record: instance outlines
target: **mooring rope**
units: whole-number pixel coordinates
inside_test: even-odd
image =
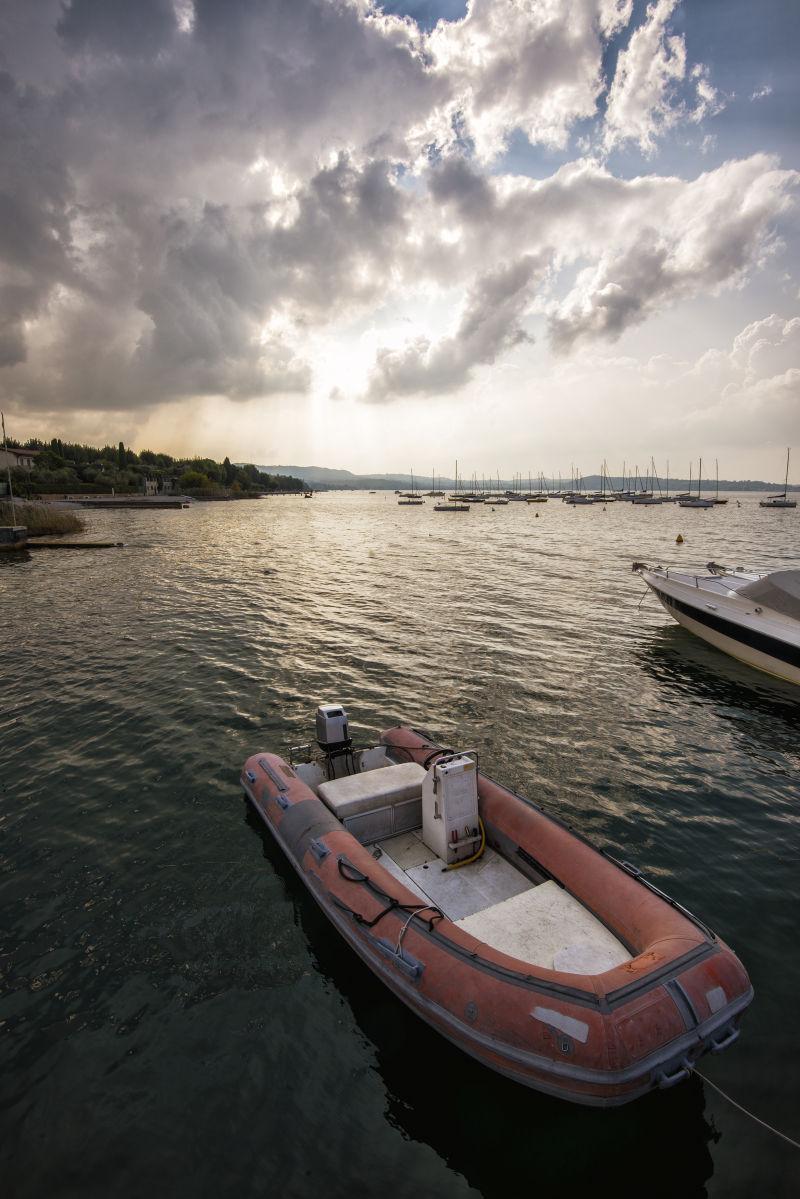
[[[720,1088],[717,1084],[713,1082],[693,1066],[693,1071],[696,1075],[720,1094],[725,1099],[745,1115],[795,1148],[800,1150],[800,1143],[761,1119],[745,1108]]]

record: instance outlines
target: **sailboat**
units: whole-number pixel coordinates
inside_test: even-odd
[[[504,506],[508,505],[508,499],[502,492],[500,488],[500,482],[499,471],[498,469],[497,478],[497,491],[495,495],[489,495],[486,500],[493,506]]]
[[[699,462],[698,479],[698,489],[697,496],[678,500],[680,508],[706,509],[714,507],[714,501],[710,499],[701,498],[700,492],[702,472],[702,458]]]
[[[759,506],[763,508],[784,509],[791,509],[797,507],[797,501],[787,499],[790,450],[790,446],[787,450],[785,481],[784,492],[770,497],[766,500],[760,501]]]
[[[660,505],[663,501],[660,491],[660,485],[655,466],[654,460],[651,456],[651,466],[653,478],[659,490],[659,496],[654,495],[652,489],[647,489],[643,483],[643,488],[641,492],[633,496],[631,501],[633,505]]]
[[[714,499],[714,505],[720,505],[727,504],[728,500],[725,498],[719,498],[719,485],[718,464],[718,460],[715,459],[716,485],[716,491]]]
[[[455,467],[454,494],[451,494],[444,503],[438,503],[434,505],[434,512],[468,512],[470,508],[469,504],[462,501],[459,491],[458,474],[458,463],[456,459]]]
[[[444,492],[436,489],[436,482],[435,469],[432,476],[432,489],[424,494],[430,497],[444,497]]]
[[[526,497],[526,503],[543,503],[547,502],[548,498],[544,484],[543,477],[540,472],[539,481],[539,489],[537,493],[532,492],[530,476],[529,477],[529,493]]]
[[[414,485],[413,467],[411,473],[411,491],[407,493],[402,493],[398,501],[398,505],[403,506],[416,506],[423,505],[425,501],[415,490]]]

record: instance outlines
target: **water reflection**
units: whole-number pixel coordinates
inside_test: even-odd
[[[18,566],[21,564],[31,562],[32,556],[27,549],[16,549],[12,551],[4,551],[0,552],[0,568]]]
[[[376,1051],[376,1067],[386,1091],[385,1119],[408,1139],[429,1145],[445,1163],[488,1199],[506,1199],[524,1190],[542,1188],[548,1196],[573,1195],[588,1185],[611,1190],[619,1196],[640,1196],[644,1188],[652,1196],[704,1196],[714,1167],[709,1143],[720,1138],[705,1118],[702,1085],[694,1079],[673,1091],[655,1093],[621,1109],[607,1110],[584,1108],[542,1095],[494,1074],[449,1044],[395,998],[337,935],[259,819],[249,810],[247,820],[263,841],[264,855],[294,902],[297,919],[309,943],[315,965],[348,1004],[359,1027]]]
[[[719,652],[676,625],[653,631],[634,650],[634,657],[642,669],[664,694],[664,702],[702,703],[713,706],[720,718],[729,722],[735,730],[749,741],[756,739],[763,748],[773,753],[796,755],[800,717],[797,688],[791,684],[754,670]]]

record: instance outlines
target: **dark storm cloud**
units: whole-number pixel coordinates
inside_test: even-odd
[[[33,89],[17,86],[8,72],[0,72],[0,262],[3,268],[0,278],[0,366],[12,366],[26,358],[25,321],[34,317],[56,284],[76,284],[78,280],[72,256],[69,208],[75,198],[71,179],[56,144],[52,144],[49,135],[54,117],[51,105]]]
[[[71,49],[113,53],[125,57],[152,56],[158,52],[176,30],[175,10],[171,0],[71,0],[65,6],[56,27],[58,33]]]

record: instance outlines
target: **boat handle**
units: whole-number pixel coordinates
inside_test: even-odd
[[[288,786],[277,774],[270,764],[263,758],[258,758],[258,764],[266,775],[269,777],[279,792],[284,792],[288,790]]]
[[[462,750],[443,751],[437,760],[436,764],[438,765],[459,757],[470,755],[474,756],[476,768],[478,767],[479,759],[479,751],[474,748],[467,748]]]
[[[739,1028],[731,1027],[721,1040],[712,1037],[710,1044],[710,1052],[715,1055],[725,1050],[739,1038],[740,1032]]]
[[[660,1071],[657,1076],[658,1085],[660,1089],[669,1089],[690,1076],[690,1067],[684,1062],[673,1073],[669,1074],[664,1071]]]

